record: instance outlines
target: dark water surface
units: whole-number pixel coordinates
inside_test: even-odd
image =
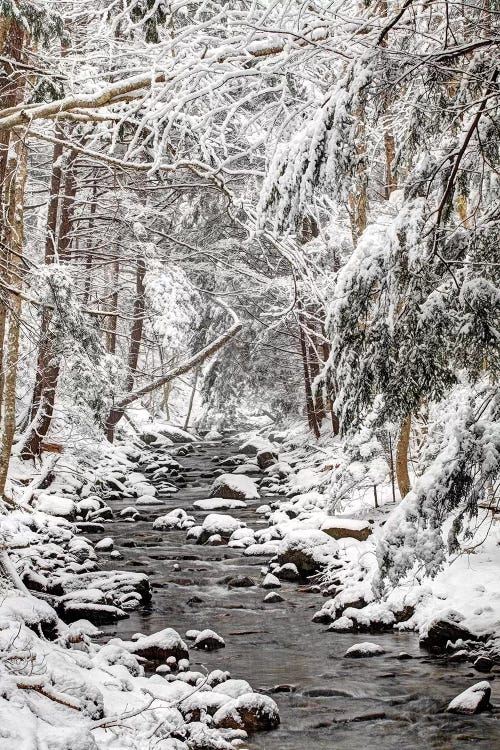
[[[186,531],[155,532],[150,521],[176,507],[181,507],[201,520],[207,513],[193,510],[192,501],[207,497],[212,478],[204,476],[215,469],[214,455],[224,458],[237,452],[236,446],[197,444],[193,454],[178,459],[186,469],[187,486],[165,501],[165,505],[140,510],[148,520],[133,523],[116,520],[106,525],[106,535],[111,535],[124,560],[103,562],[105,567],[145,572],[152,581],[153,595],[152,605],[132,613],[129,619],[103,629],[127,640],[135,632],[149,633],[171,626],[183,636],[186,630],[212,628],[226,640],[226,648],[212,653],[190,651],[191,668],[228,669],[232,677],[247,679],[255,690],[269,691],[280,706],[281,727],[274,732],[255,734],[248,743],[255,750],[414,750],[419,749],[456,750],[474,747],[484,750],[500,749],[500,712],[495,711],[475,717],[450,716],[442,712],[451,699],[467,687],[485,678],[465,664],[451,664],[430,658],[420,650],[415,635],[393,633],[373,635],[324,633],[324,627],[310,621],[324,600],[320,594],[307,592],[306,587],[284,582],[280,591],[286,600],[278,604],[263,604],[266,591],[258,586],[264,559],[244,557],[242,551],[222,547],[205,547],[186,543]],[[365,639],[381,644],[387,652],[386,656],[355,660],[342,658],[348,646]],[[248,502],[249,509],[226,511],[256,528],[263,523],[254,508],[271,498]],[[229,589],[222,579],[232,576],[250,575],[258,585],[251,588]],[[275,685],[295,685],[295,692],[271,693]],[[134,502],[128,499],[112,504],[116,512]],[[395,658],[402,650],[411,654],[414,659],[402,662]],[[493,702],[500,702],[500,689],[493,683]],[[131,540],[135,542],[133,549],[122,545]],[[189,601],[197,596],[202,602]]]

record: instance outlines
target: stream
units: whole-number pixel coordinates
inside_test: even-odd
[[[152,604],[130,613],[130,618],[102,628],[107,638],[114,634],[126,640],[137,631],[146,634],[171,626],[183,636],[188,629],[212,628],[225,639],[226,648],[212,653],[190,650],[191,668],[228,669],[232,677],[247,679],[255,690],[270,693],[279,706],[282,724],[278,730],[253,735],[248,745],[254,750],[359,750],[379,750],[430,748],[449,750],[473,747],[489,750],[500,747],[500,712],[496,710],[472,717],[452,716],[442,712],[449,701],[468,686],[485,678],[465,663],[452,663],[431,657],[419,649],[416,635],[407,633],[359,634],[324,633],[324,627],[310,621],[324,601],[320,593],[307,591],[307,586],[283,581],[280,593],[286,601],[275,604],[263,604],[266,591],[259,586],[264,558],[245,557],[242,550],[219,546],[200,546],[186,542],[186,531],[154,531],[151,520],[179,506],[200,520],[207,514],[192,508],[192,501],[206,497],[218,464],[212,457],[223,459],[239,452],[237,446],[228,442],[195,444],[192,454],[177,458],[185,469],[183,486],[176,495],[163,498],[166,505],[140,507],[144,520],[132,523],[120,519],[118,511],[134,502],[129,498],[112,503],[116,519],[106,524],[106,535],[111,535],[124,560],[111,560],[104,553],[101,557],[102,568],[141,571],[150,577],[153,594]],[[348,646],[367,640],[380,644],[388,652],[383,656],[355,660],[342,658]],[[256,507],[272,498],[262,497],[235,511],[216,511],[237,516],[255,529],[266,523],[255,511]],[[228,588],[224,580],[231,576],[251,576],[257,585],[249,588]],[[403,661],[396,658],[401,651],[414,657]],[[96,542],[102,535],[88,535]],[[141,465],[141,470],[148,474],[147,466]]]

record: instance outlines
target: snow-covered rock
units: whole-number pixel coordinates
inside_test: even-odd
[[[157,517],[153,523],[153,528],[157,530],[188,529],[193,526],[195,522],[193,517],[187,514],[185,510],[181,508],[176,508],[165,515]]]
[[[477,714],[488,708],[490,702],[491,692],[490,682],[482,681],[470,687],[454,698],[447,707],[447,711],[451,713],[468,714]]]
[[[242,729],[248,732],[253,732],[261,730],[270,730],[276,728],[280,722],[278,706],[270,697],[256,693],[246,693],[228,702],[214,714],[213,721],[215,727],[222,728]]]
[[[321,527],[321,530],[331,537],[337,540],[350,537],[360,541],[366,541],[372,533],[372,528],[369,522],[355,519],[330,516],[326,518]]]
[[[269,589],[274,589],[282,587],[280,581],[276,576],[269,572],[264,578],[261,584],[262,588]]]
[[[354,645],[347,649],[344,656],[350,658],[363,658],[382,655],[386,653],[384,649],[380,645],[370,642],[362,642]]]
[[[225,647],[225,642],[223,638],[214,631],[209,629],[205,629],[197,634],[196,638],[194,640],[193,647],[200,650],[211,651],[217,650]]]
[[[254,499],[259,498],[259,494],[256,483],[249,477],[245,475],[225,474],[221,474],[213,483],[210,492],[211,498],[215,497],[233,499]]]
[[[310,529],[303,529],[290,532],[284,537],[277,550],[277,562],[281,565],[293,563],[302,577],[306,577],[316,573],[338,555],[339,546],[337,542],[318,530]]]
[[[229,540],[234,531],[244,526],[243,522],[229,515],[213,513],[206,516],[203,522],[199,536],[197,538],[197,543],[202,544],[206,543],[211,536],[218,535],[224,540]]]
[[[95,549],[99,551],[112,551],[114,544],[114,540],[110,537],[106,537],[98,541],[95,545]]]
[[[119,643],[131,653],[145,658],[150,661],[156,662],[165,661],[171,656],[178,660],[189,657],[187,646],[178,633],[173,628],[165,628],[165,629],[147,636],[140,637],[135,641],[121,642]]]

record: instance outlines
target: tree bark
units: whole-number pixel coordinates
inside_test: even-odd
[[[33,458],[41,454],[43,442],[49,431],[53,416],[60,369],[60,358],[51,345],[50,335],[51,311],[45,308],[42,317],[36,377],[32,401],[31,416],[31,426],[19,456],[26,460]],[[63,150],[55,144],[53,154],[53,164],[47,222],[45,253],[45,263],[51,265],[58,259],[67,262],[71,254],[71,214],[76,194],[76,182],[73,169],[75,154],[71,154],[64,170],[62,166]],[[64,196],[60,195],[64,177]]]
[[[302,307],[299,301],[298,305],[299,313],[299,336],[300,346],[303,368],[307,418],[310,429],[318,439],[320,435],[320,431],[316,416],[312,391],[310,369],[308,359],[308,355],[306,337],[304,327],[305,323],[303,315],[301,311]]]
[[[7,210],[6,246],[11,250],[9,260],[9,283],[20,291],[22,287],[22,257],[24,238],[24,200],[27,172],[27,163],[28,153],[23,134],[13,136],[15,145],[13,154],[5,170],[10,177],[6,186]],[[11,294],[9,303],[8,327],[5,360],[5,376],[3,386],[3,400],[0,453],[0,496],[4,495],[16,423],[15,418],[17,373],[19,354],[19,342],[22,299],[21,294]]]
[[[408,469],[408,459],[409,443],[411,427],[411,415],[408,415],[404,420],[401,427],[398,439],[396,454],[396,476],[400,495],[402,499],[410,492],[411,486]]]

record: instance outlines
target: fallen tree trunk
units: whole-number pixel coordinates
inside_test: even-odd
[[[116,402],[109,415],[106,424],[106,432],[108,440],[112,442],[115,428],[122,417],[126,407],[143,396],[148,394],[200,365],[210,357],[225,346],[242,328],[242,324],[233,310],[220,300],[216,302],[226,309],[232,317],[233,321],[232,325],[216,339],[186,361],[151,383],[127,394]]]

